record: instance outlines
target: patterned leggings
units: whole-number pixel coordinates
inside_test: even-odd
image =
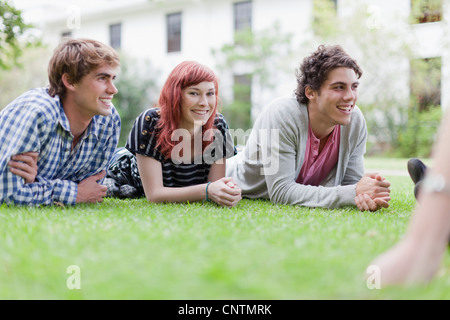
[[[137,166],[136,157],[124,147],[116,149],[107,171],[103,184],[107,186],[107,197],[130,198],[136,198],[145,196]]]

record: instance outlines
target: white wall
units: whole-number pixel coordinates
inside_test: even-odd
[[[57,1],[44,0],[45,6],[33,8],[27,13],[39,21],[45,41],[54,46],[59,40],[63,31],[67,31],[69,25],[75,21],[76,10],[79,10],[79,26],[71,31],[74,37],[91,37],[109,44],[109,25],[120,22],[122,26],[122,50],[128,55],[141,59],[148,59],[158,71],[160,86],[172,68],[183,60],[196,60],[215,68],[215,60],[211,53],[212,48],[219,49],[223,44],[232,42],[233,34],[233,3],[238,0],[80,0]],[[366,3],[371,5],[368,14],[368,22],[390,30],[415,44],[416,55],[421,57],[434,56],[442,56],[443,61],[442,80],[442,108],[450,106],[450,91],[445,89],[450,88],[450,53],[448,20],[450,15],[450,0],[445,0],[445,22],[411,26],[408,22],[410,7],[410,0],[357,0],[338,0],[339,15],[343,17],[348,16],[359,4]],[[255,86],[252,93],[252,99],[255,107],[254,116],[275,96],[292,93],[295,88],[294,72],[305,55],[316,49],[311,43],[312,36],[311,29],[313,0],[253,0],[253,31],[263,30],[271,26],[275,20],[279,20],[283,32],[293,32],[292,47],[298,51],[298,56],[284,63],[293,71],[278,79],[278,85],[272,90],[263,90]],[[182,52],[167,53],[166,42],[166,14],[182,11]],[[376,71],[389,73],[394,70],[398,79],[396,91],[407,100],[409,93],[409,63],[400,59],[397,61],[385,61],[384,68]],[[231,93],[231,76],[221,72],[223,94],[229,97]],[[368,89],[360,99],[370,101],[370,97],[376,95],[376,90],[383,90],[382,84],[377,84],[375,89]],[[386,42],[386,48],[395,49],[395,44]],[[32,2],[32,0],[14,0],[18,2]],[[358,52],[348,52],[358,58]],[[363,77],[370,79],[367,74]]]
[[[310,43],[313,36],[311,27],[312,19],[312,0],[253,0],[253,31],[266,30],[272,27],[276,20],[280,25],[281,33],[292,33],[292,48],[295,52],[293,58],[286,61],[278,61],[288,72],[284,75],[280,72],[278,75],[277,84],[271,91],[266,88],[260,88],[257,86],[252,87],[252,98],[253,104],[252,117],[255,118],[262,109],[272,100],[278,96],[294,94],[293,93],[297,85],[295,75],[295,71],[299,66],[304,56],[316,48],[309,46],[305,47],[304,43]]]

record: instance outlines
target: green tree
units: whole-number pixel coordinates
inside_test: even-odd
[[[410,80],[411,96],[415,99],[414,103],[417,104],[418,109],[415,111],[419,112],[426,111],[431,106],[441,105],[441,78],[442,62],[440,57],[433,57],[435,58],[417,59],[412,59],[410,62]]]
[[[21,38],[25,32],[25,31],[33,28],[33,26],[24,22],[22,16],[22,12],[10,4],[9,1],[4,1],[0,0],[0,69],[9,69],[17,63],[17,59],[21,56],[24,48],[35,44],[34,40],[26,36],[22,41]]]
[[[31,88],[48,86],[48,77],[47,70],[48,62],[53,52],[46,46],[35,46],[23,51],[22,57],[18,58],[17,64],[6,70],[0,71],[0,110],[18,96]]]
[[[151,107],[157,100],[156,83],[156,75],[158,74],[149,62],[145,61],[137,61],[121,53],[121,69],[115,84],[119,92],[113,97],[113,103],[119,113],[122,122],[121,133],[119,142],[119,146],[124,146],[128,137],[130,131],[137,116],[144,110]]]
[[[418,63],[409,64],[416,59],[413,50],[414,43],[410,39],[407,28],[402,29],[397,25],[393,25],[386,23],[381,11],[377,6],[369,2],[360,4],[355,3],[352,11],[348,10],[345,14],[337,15],[332,0],[314,0],[314,17],[313,28],[316,40],[320,43],[339,43],[350,53],[357,58],[364,72],[360,89],[358,105],[365,115],[370,136],[368,152],[388,152],[393,155],[402,156],[412,156],[416,151],[423,155],[429,153],[431,146],[430,142],[437,128],[437,123],[436,100],[430,101],[429,108],[421,106],[422,109],[429,109],[433,113],[429,115],[419,115],[418,99],[412,99],[406,89],[408,83],[405,75],[416,73],[414,77],[414,85],[409,88],[418,93],[435,91],[440,79],[436,79],[438,72],[431,72],[423,67],[411,71],[412,67]],[[410,21],[408,16],[397,14],[395,20],[407,26]],[[425,0],[414,1],[415,8],[419,2],[423,3]],[[427,137],[413,138],[420,133]],[[417,127],[426,126],[423,130]],[[429,2],[438,3],[434,0]],[[406,152],[410,148],[411,152]]]
[[[429,157],[431,154],[431,150],[442,115],[442,111],[440,106],[441,100],[441,58],[429,58],[427,59],[412,59],[410,63],[410,76],[411,100],[409,109],[407,115],[407,124],[404,129],[399,132],[397,150],[399,155],[405,157]]]
[[[336,13],[336,8],[334,2],[330,0],[313,0],[313,23],[312,27],[314,34],[318,37],[328,39],[336,37],[338,33],[338,28],[336,28],[338,20]]]
[[[233,97],[231,101],[224,101],[222,111],[230,125],[231,128],[238,129],[238,128],[246,130],[252,127],[252,119],[251,114],[254,101],[252,98],[252,92],[255,88],[262,92],[275,87],[277,76],[292,71],[287,69],[288,65],[291,60],[293,52],[291,45],[292,34],[281,32],[280,23],[275,23],[272,27],[258,31],[254,31],[247,29],[234,33],[234,42],[223,45],[219,50],[212,50],[212,53],[215,57],[217,61],[217,67],[223,75],[228,73],[233,79]]]

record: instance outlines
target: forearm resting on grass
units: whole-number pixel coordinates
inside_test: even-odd
[[[8,164],[12,173],[24,178],[26,184],[34,183],[36,181],[37,171],[37,164],[38,152],[28,152],[12,156]],[[104,197],[106,196],[106,187],[97,183],[97,181],[102,179],[105,175],[105,170],[82,181],[78,185],[77,192],[76,203],[93,203],[102,202]]]
[[[12,156],[9,161],[5,162],[5,165],[0,167],[0,180],[4,182],[0,186],[0,203],[4,203],[18,205],[51,205],[55,202],[72,205],[76,203],[77,189],[77,184],[71,181],[58,179],[50,180],[38,175],[37,168],[35,163],[36,153],[28,152]]]
[[[102,179],[103,179],[106,173],[107,172],[103,171],[99,173],[91,176],[81,181],[78,185],[78,189],[77,194],[76,203],[98,203],[103,201],[103,199],[106,195],[107,187],[102,185],[97,182]]]
[[[431,280],[438,270],[449,241],[450,233],[450,194],[446,192],[422,192],[419,196],[417,206],[405,236],[399,243],[375,259],[371,264],[380,267],[381,285],[420,283],[425,283]],[[427,176],[441,175],[448,185],[450,181],[450,167],[447,162],[450,157],[450,148],[448,148],[450,135],[450,115],[447,111],[438,136],[438,140],[434,146],[434,166],[427,172]]]
[[[147,200],[154,203],[165,202],[171,202],[202,201],[208,199],[222,206],[233,207],[241,200],[241,189],[234,183],[233,179],[224,177],[225,173],[224,167],[225,163],[221,164],[212,164],[208,178],[211,182],[207,188],[207,183],[203,184],[184,187],[164,187],[163,182],[161,164],[156,160],[152,158],[137,154],[136,156],[142,183]]]
[[[64,204],[73,205],[76,203],[77,191],[77,184],[71,181],[58,179],[52,180],[47,179],[37,176],[37,182],[25,184],[23,178],[13,174],[7,168],[7,172],[0,173],[0,180],[5,174],[8,183],[0,186],[0,203],[4,202],[8,204],[23,205],[52,205],[55,201]]]

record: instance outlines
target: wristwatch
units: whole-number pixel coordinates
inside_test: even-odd
[[[422,184],[421,188],[424,192],[433,193],[443,193],[449,195],[450,195],[450,186],[442,175],[438,174],[434,175],[427,175],[423,181]]]

